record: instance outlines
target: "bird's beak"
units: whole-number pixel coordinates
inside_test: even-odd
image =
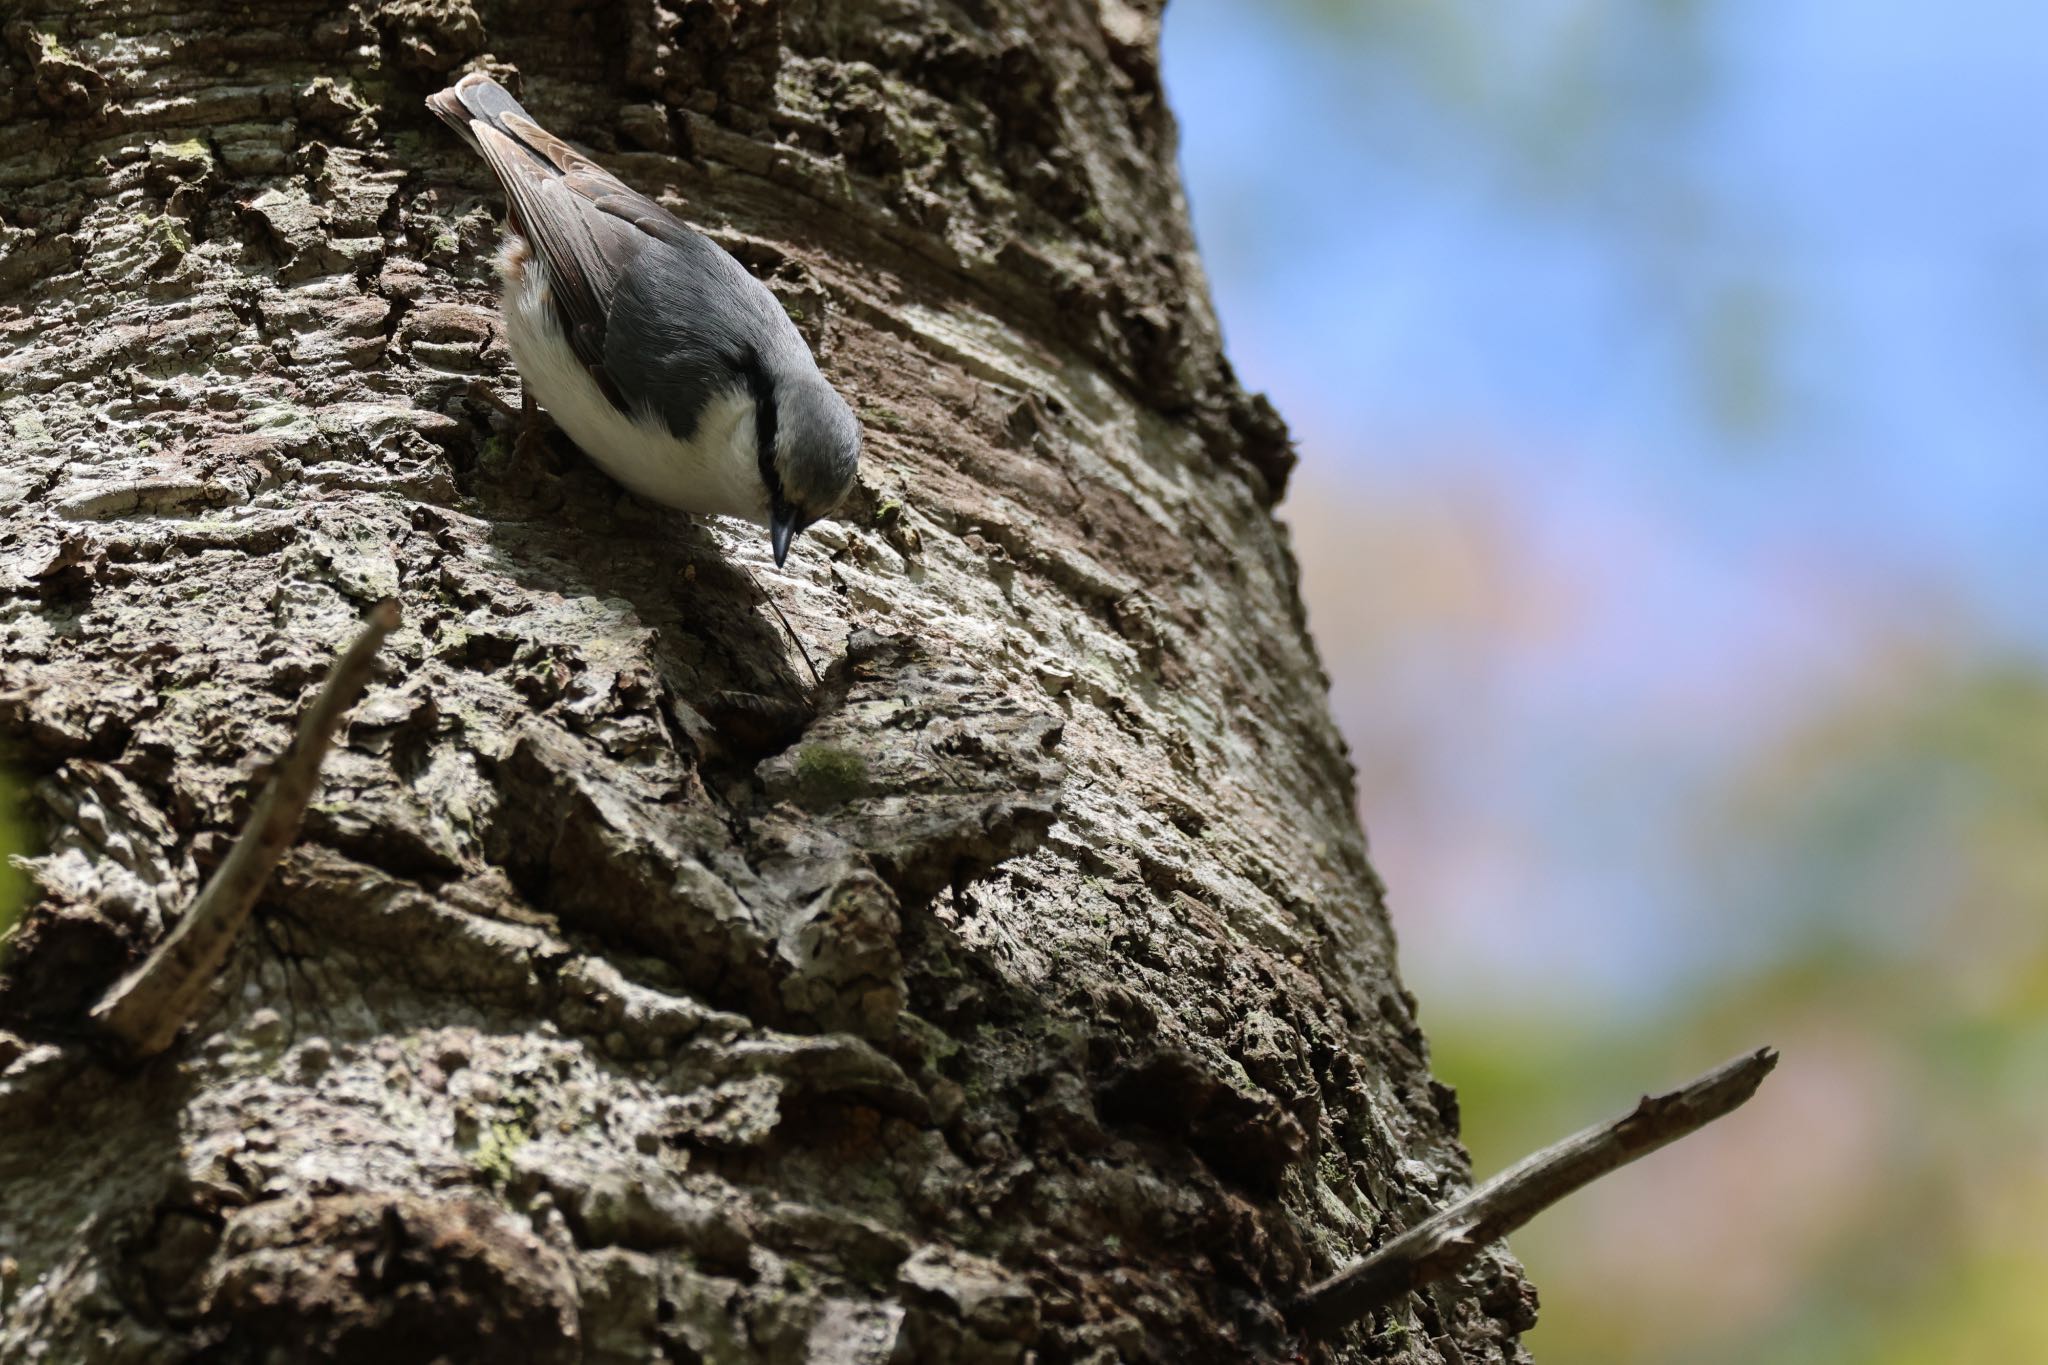
[[[771,543],[774,559],[778,568],[782,567],[786,559],[790,545],[798,529],[796,510],[788,504],[782,502],[771,510]]]

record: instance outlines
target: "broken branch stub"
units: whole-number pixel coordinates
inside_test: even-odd
[[[1779,1060],[1776,1049],[1765,1047],[1725,1063],[1673,1092],[1643,1097],[1630,1113],[1582,1131],[1515,1164],[1457,1202],[1424,1220],[1354,1265],[1309,1288],[1287,1307],[1287,1318],[1312,1337],[1328,1337],[1399,1296],[1457,1272],[1483,1250],[1574,1191],[1656,1149],[1696,1131],[1745,1104]]]
[[[176,927],[141,964],[110,989],[90,1015],[131,1057],[144,1058],[164,1051],[199,1008],[276,865],[297,836],[336,727],[367,686],[376,652],[401,619],[397,602],[388,599],[371,610],[361,633],[334,665],[231,850]]]

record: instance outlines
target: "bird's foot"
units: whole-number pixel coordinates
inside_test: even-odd
[[[530,392],[522,388],[521,407],[516,419],[517,431],[514,447],[514,456],[522,458],[532,457],[538,459],[544,457],[547,436],[546,423]]]

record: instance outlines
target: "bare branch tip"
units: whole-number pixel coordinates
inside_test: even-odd
[[[1777,1063],[1778,1050],[1767,1046],[1728,1061],[1680,1087],[1655,1095],[1645,1094],[1628,1113],[1567,1138],[1524,1159],[1465,1196],[1403,1232],[1350,1267],[1305,1290],[1286,1308],[1289,1319],[1311,1336],[1328,1337],[1400,1295],[1456,1273],[1483,1250],[1569,1194],[1656,1149],[1697,1131],[1745,1104]]]

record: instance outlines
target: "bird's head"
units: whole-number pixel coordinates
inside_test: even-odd
[[[783,565],[793,538],[806,527],[832,513],[852,490],[856,479],[861,441],[860,425],[847,403],[816,371],[773,386],[772,394],[761,396],[765,404],[772,404],[772,434],[759,445],[761,475],[767,491],[771,543],[777,566]]]

